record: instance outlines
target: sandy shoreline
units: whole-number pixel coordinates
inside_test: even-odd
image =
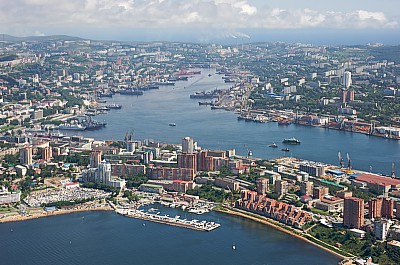
[[[218,209],[214,209],[217,211],[228,214],[238,216],[258,222],[264,224],[268,225],[278,230],[286,233],[292,236],[294,236],[305,241],[333,254],[342,259],[350,258],[347,256],[345,256],[336,252],[306,238],[300,234],[295,233],[284,228],[277,224],[281,224],[273,220],[267,218],[263,216],[255,217],[245,212],[238,209],[232,210],[230,210],[226,208],[222,210]]]
[[[107,211],[114,210],[109,206],[100,206],[98,207],[89,207],[85,208],[85,207],[74,209],[58,210],[46,212],[44,211],[40,213],[35,213],[27,215],[22,215],[18,214],[4,217],[5,218],[0,219],[0,223],[13,222],[22,221],[40,218],[59,215],[73,213],[77,212],[96,211]]]

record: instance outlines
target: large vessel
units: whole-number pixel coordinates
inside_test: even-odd
[[[278,125],[289,125],[293,122],[290,120],[285,119],[283,120],[278,121]]]
[[[161,81],[153,83],[157,86],[174,86],[175,84],[175,82],[171,81]]]
[[[217,90],[213,90],[215,91],[205,92],[206,91],[200,92],[195,92],[195,93],[190,95],[190,99],[212,99],[217,98],[219,97],[218,92]]]
[[[106,122],[102,122],[95,120],[90,117],[85,118],[87,119],[82,120],[80,124],[86,127],[86,130],[94,130],[104,128],[107,124]]]
[[[81,131],[86,130],[86,126],[79,124],[72,124],[67,123],[59,125],[58,129],[63,130],[72,130]]]
[[[108,109],[120,109],[123,107],[121,105],[113,103],[114,104],[110,104],[106,106]]]
[[[300,140],[297,139],[293,137],[291,138],[285,138],[282,142],[286,144],[299,144],[301,143]]]
[[[124,90],[120,90],[120,94],[123,95],[142,95],[144,94],[143,91],[134,89],[128,89]]]

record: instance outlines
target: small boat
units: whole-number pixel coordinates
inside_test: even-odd
[[[176,126],[176,123],[169,123],[169,126]]]
[[[269,145],[269,147],[276,148],[278,147],[276,143],[272,143],[274,144]]]
[[[232,249],[235,250],[236,250],[236,245],[232,245]]]
[[[282,148],[281,150],[285,152],[288,152],[289,150],[289,148]]]

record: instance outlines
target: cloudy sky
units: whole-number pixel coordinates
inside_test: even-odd
[[[186,35],[206,42],[208,38],[260,38],[263,32],[289,32],[294,33],[325,32],[367,32],[371,33],[388,32],[400,35],[400,0],[394,0],[274,0],[95,0],[1,0],[0,5],[0,32],[18,36],[63,34],[100,39],[119,39],[140,38],[169,39],[173,36],[184,39]]]

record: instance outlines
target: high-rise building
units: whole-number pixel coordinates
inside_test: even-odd
[[[352,77],[351,72],[347,71],[345,71],[343,75],[343,86],[347,89],[351,86],[352,82]]]
[[[347,101],[347,90],[341,90],[341,101],[342,103],[346,103]]]
[[[197,168],[197,155],[192,153],[182,153],[178,155],[178,167],[181,168],[186,168],[193,169],[196,174]]]
[[[393,200],[389,198],[385,198],[379,197],[380,198],[375,198],[371,199],[368,204],[369,206],[369,218],[375,218],[373,219],[384,217],[382,218],[386,218],[390,219],[394,218],[394,200]]]
[[[111,164],[108,162],[104,160],[105,161],[101,161],[98,167],[98,175],[95,177],[97,177],[96,182],[107,184],[111,182]]]
[[[190,154],[194,152],[194,143],[193,138],[189,137],[184,137],[182,140],[182,152],[184,153],[188,153]]]
[[[40,148],[40,152],[41,156],[42,159],[47,162],[50,161],[50,160],[52,156],[52,150],[50,146],[45,146],[47,147]]]
[[[341,90],[341,96],[340,94],[341,100],[341,101],[343,104],[349,102],[353,102],[355,98],[355,93],[353,89],[345,89]]]
[[[382,217],[390,219],[394,218],[394,200],[389,198],[383,198],[382,207],[382,212],[381,210],[382,216]]]
[[[396,213],[396,218],[399,219],[400,219],[400,201],[396,201],[395,203]]]
[[[329,188],[327,187],[317,186],[319,187],[314,187],[313,190],[313,197],[314,199],[318,199],[321,200],[325,195],[329,194]]]
[[[382,202],[383,202],[382,198],[373,198],[368,202],[369,208],[369,218],[371,219],[379,218],[383,215],[381,214],[382,208]]]
[[[33,163],[32,160],[32,146],[27,146],[21,149],[20,150],[20,163],[26,165],[31,165]]]
[[[274,191],[279,195],[284,195],[287,191],[288,186],[288,182],[284,180],[277,180],[275,183],[275,187]]]
[[[100,150],[92,150],[90,153],[90,168],[98,168],[101,161],[102,151]]]
[[[353,89],[350,89],[348,92],[348,100],[349,102],[353,102],[355,98],[355,93]]]
[[[256,182],[257,189],[257,193],[261,195],[266,195],[268,193],[269,189],[269,179],[267,178],[258,178]]]
[[[300,187],[300,191],[301,195],[312,195],[313,193],[313,182],[307,181],[305,181],[301,183]]]
[[[360,198],[354,197],[349,197],[344,200],[343,222],[345,227],[352,228],[361,229],[364,224],[364,200]]]

